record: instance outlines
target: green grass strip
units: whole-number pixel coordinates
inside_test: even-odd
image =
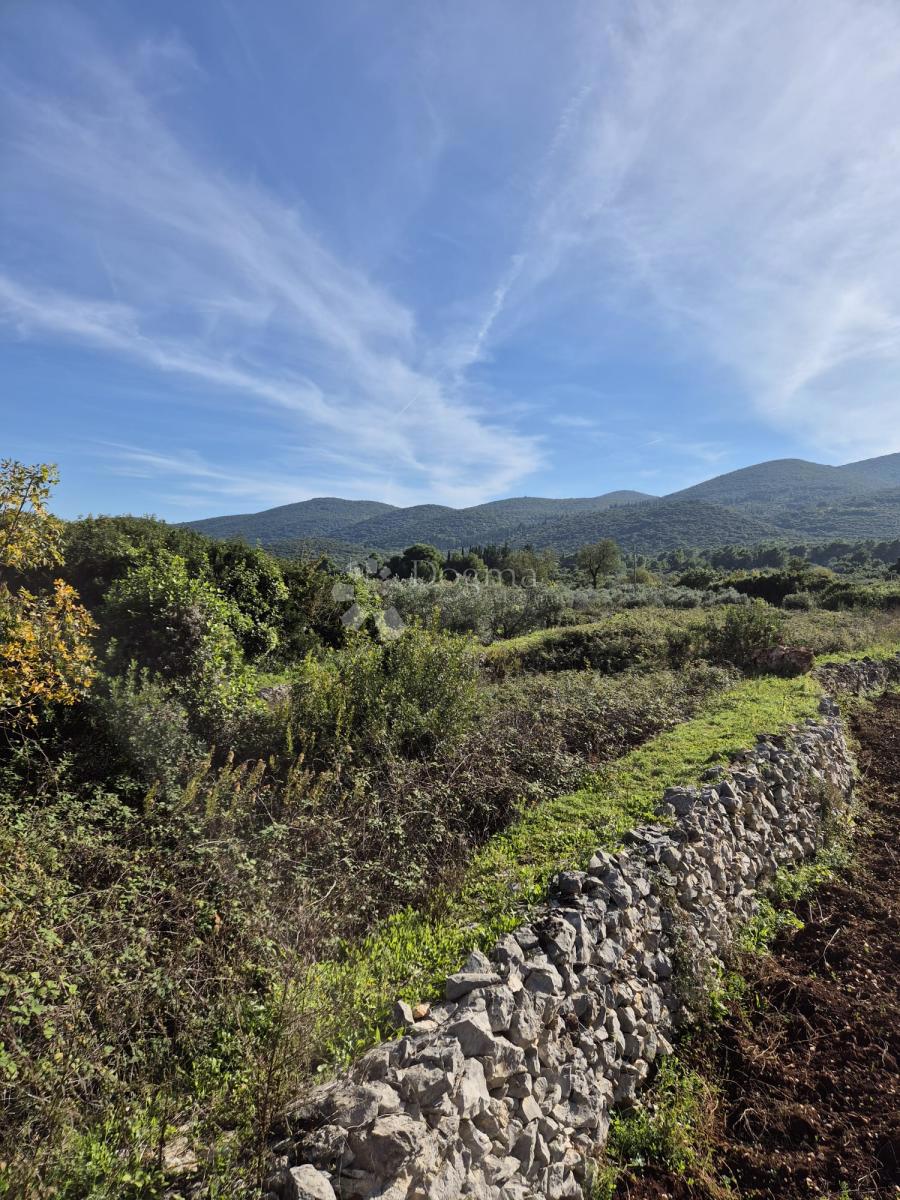
[[[808,676],[791,679],[767,678],[747,680],[715,698],[696,717],[662,734],[600,771],[587,788],[533,807],[479,850],[455,887],[438,892],[428,912],[405,910],[385,920],[363,942],[345,948],[340,960],[320,965],[317,983],[328,993],[328,1003],[315,1007],[323,1013],[317,1038],[323,1059],[342,1063],[391,1032],[388,1015],[395,999],[432,999],[440,994],[444,980],[473,947],[485,948],[521,923],[525,914],[543,899],[550,878],[561,868],[584,865],[598,847],[616,848],[627,829],[650,818],[666,786],[696,783],[704,770],[754,743],[757,733],[777,733],[816,714],[822,688]]]
[[[608,621],[601,619],[578,624],[541,629],[506,639],[499,639],[484,647],[482,652],[487,659],[503,658],[508,656],[512,657],[526,650],[560,641],[568,637],[594,632],[606,627]]]
[[[864,650],[852,650],[816,656],[816,665],[821,666],[832,664],[838,664],[861,661],[862,657],[880,661],[894,659],[898,654],[898,647],[896,641],[886,641],[871,645],[867,645]]]
[[[495,641],[481,649],[485,662],[493,666],[513,667],[534,658],[540,659],[561,649],[576,651],[580,645],[589,653],[593,645],[599,651],[605,646],[614,655],[618,647],[630,665],[636,665],[643,658],[665,657],[670,646],[670,635],[679,631],[699,630],[706,624],[708,613],[705,609],[669,609],[657,606],[648,606],[618,612],[574,625],[557,626]]]

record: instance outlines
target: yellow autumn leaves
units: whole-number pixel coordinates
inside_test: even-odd
[[[51,491],[58,478],[54,467],[45,463],[29,467],[10,459],[0,461],[0,724],[35,723],[39,709],[46,703],[71,704],[89,688],[95,674],[90,635],[95,625],[73,589],[60,578],[31,590],[23,582],[33,576],[39,577],[62,563],[62,523],[48,512],[47,505]]]

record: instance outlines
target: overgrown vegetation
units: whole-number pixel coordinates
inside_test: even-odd
[[[753,741],[759,729],[779,731],[816,713],[821,692],[809,678],[747,680],[711,699],[698,714],[594,773],[584,788],[530,808],[488,841],[453,885],[437,888],[425,907],[407,909],[388,918],[361,942],[341,946],[341,955],[322,971],[322,988],[335,999],[323,1008],[336,1014],[332,1023],[322,1022],[320,1055],[325,1059],[349,1057],[381,1035],[396,996],[413,1001],[432,998],[460,958],[474,946],[484,948],[517,925],[525,911],[543,896],[550,878],[558,869],[584,863],[598,847],[615,847],[626,829],[650,817],[665,785],[696,783],[703,771]]]
[[[0,479],[0,1196],[55,1195],[70,1200],[161,1196],[189,1180],[207,1196],[235,1199],[256,1194],[273,1117],[289,1095],[387,1032],[394,998],[426,998],[472,945],[486,946],[541,896],[553,871],[617,840],[628,826],[650,814],[663,785],[690,781],[765,728],[774,732],[815,712],[818,692],[808,679],[747,678],[755,651],[781,638],[840,653],[897,637],[894,619],[877,613],[786,612],[732,589],[689,588],[691,607],[654,604],[616,612],[615,589],[660,591],[645,575],[596,592],[577,577],[560,583],[552,556],[485,546],[449,561],[476,573],[510,562],[535,574],[532,586],[380,581],[376,570],[341,573],[324,561],[279,562],[239,542],[222,543],[146,518],[90,518],[63,526],[46,511],[53,471],[6,463]],[[405,628],[384,619],[393,602],[404,602]],[[525,636],[484,646],[478,642],[522,630]]]
[[[652,1165],[669,1170],[683,1177],[689,1186],[699,1177],[709,1180],[714,1177],[715,1167],[708,1130],[713,1120],[717,1102],[715,1086],[673,1056],[663,1060],[648,1094],[633,1108],[613,1113],[603,1157],[593,1165],[589,1176],[592,1200],[612,1200],[623,1171]]]

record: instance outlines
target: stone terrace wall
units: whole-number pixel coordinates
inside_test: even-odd
[[[828,692],[834,694],[849,692],[857,695],[882,689],[894,682],[900,681],[900,653],[893,659],[876,659],[866,658],[843,663],[827,664],[817,669],[816,674]]]
[[[669,1040],[695,990],[728,945],[734,926],[748,919],[777,869],[797,864],[820,849],[830,822],[840,817],[852,795],[853,766],[836,705],[825,699],[820,723],[810,722],[781,737],[763,737],[726,769],[709,772],[708,787],[668,789],[659,813],[673,822],[634,829],[619,854],[597,853],[585,871],[562,872],[555,880],[548,903],[531,922],[501,940],[489,958],[476,951],[446,985],[446,999],[417,1021],[401,1007],[408,1035],[367,1052],[343,1079],[319,1089],[286,1123],[284,1139],[274,1148],[279,1166],[267,1184],[269,1200],[375,1200],[451,1200],[465,1196],[506,1200],[582,1196],[586,1161],[605,1141],[612,1106],[632,1101],[659,1056],[672,1052]],[[830,687],[854,690],[881,687],[900,676],[900,655],[895,662],[845,664],[822,672]]]

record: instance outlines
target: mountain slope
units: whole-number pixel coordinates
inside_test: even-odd
[[[329,537],[342,527],[392,511],[394,507],[383,502],[322,497],[276,507],[256,513],[231,515],[184,522],[189,527],[214,538],[241,537],[252,543],[258,541],[264,544],[285,539],[296,539]]]
[[[877,490],[900,487],[900,452],[836,467],[836,471],[852,479],[854,488],[858,491]],[[866,486],[859,486],[861,482]]]
[[[835,498],[830,501],[793,507],[788,514],[782,514],[782,519],[789,517],[793,532],[810,537],[854,540],[866,538],[889,539],[900,537],[900,486],[888,489]]]
[[[431,504],[402,508],[378,502],[319,498],[259,512],[187,522],[190,527],[215,537],[240,536],[284,554],[316,548],[347,558],[358,558],[361,550],[395,551],[417,542],[429,542],[445,550],[487,542],[553,547],[566,554],[587,542],[608,536],[648,554],[677,547],[703,547],[774,540],[889,538],[900,536],[900,457],[899,453],[834,467],[796,459],[773,460],[730,472],[659,499],[634,491],[619,491],[593,497],[571,498],[513,497],[463,509]]]
[[[794,459],[773,460],[724,474],[669,495],[666,499],[701,500],[754,512],[789,528],[792,524],[792,506],[825,504],[843,498],[900,485],[900,454],[894,454],[835,467]]]
[[[551,517],[607,510],[614,506],[648,499],[643,493],[619,491],[596,497],[566,500],[530,497],[512,498],[463,509],[432,505],[423,505],[394,510],[345,527],[334,534],[350,541],[368,543],[375,547],[401,549],[415,542],[426,542],[445,549],[486,542],[501,542],[513,535],[524,536],[523,531],[539,524]]]
[[[652,554],[682,547],[708,548],[729,544],[748,544],[784,537],[784,531],[751,515],[699,500],[664,499],[602,512],[570,515],[529,528],[510,539],[513,544],[528,541],[537,548],[551,547],[564,554],[573,552],[586,543],[609,537],[616,541],[624,551]]]
[[[460,510],[441,505],[421,505],[403,508],[372,501],[352,501],[335,498],[319,498],[248,514],[238,514],[186,522],[189,527],[216,538],[240,537],[269,547],[284,542],[303,542],[323,539],[380,549],[401,549],[415,542],[429,542],[447,550],[476,542],[502,541],[510,532],[557,515],[593,511],[649,499],[645,492],[618,491],[595,497],[567,499],[517,496]]]

